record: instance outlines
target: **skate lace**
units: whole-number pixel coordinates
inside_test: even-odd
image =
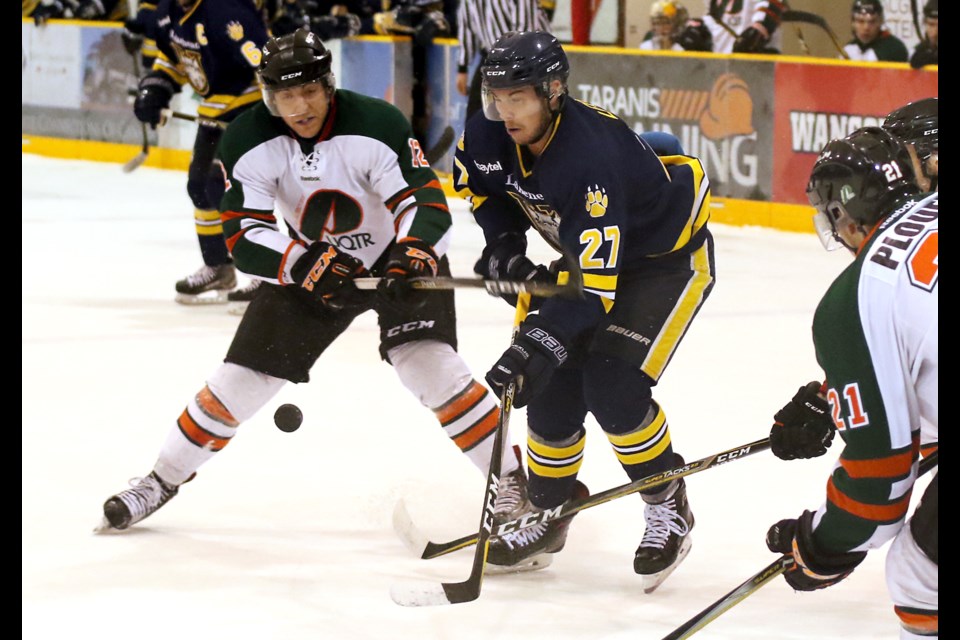
[[[205,265],[193,274],[189,275],[186,279],[189,286],[194,287],[207,284],[213,281],[217,276],[217,270],[213,267]]]
[[[685,535],[690,531],[689,526],[685,519],[678,514],[675,498],[659,504],[646,504],[644,514],[646,522],[646,528],[640,546],[645,547],[651,547],[664,548],[672,533],[681,536]]]
[[[505,534],[501,539],[511,550],[519,548],[536,542],[546,531],[547,527],[547,523],[541,523],[511,533]]]
[[[144,478],[132,478],[129,482],[132,488],[123,491],[118,496],[127,507],[133,519],[136,520],[150,513],[157,508],[163,498],[164,492],[158,480],[149,476]]]
[[[494,510],[494,515],[500,515],[510,513],[520,505],[523,497],[522,485],[522,481],[518,474],[513,473],[503,477],[500,484]]]

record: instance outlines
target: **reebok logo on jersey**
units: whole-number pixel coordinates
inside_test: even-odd
[[[491,163],[482,163],[474,161],[475,166],[481,171],[486,174],[495,171],[503,171],[503,168],[499,161]]]

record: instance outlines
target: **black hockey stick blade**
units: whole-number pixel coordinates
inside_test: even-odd
[[[441,134],[438,140],[430,149],[425,152],[425,156],[429,164],[432,166],[440,160],[447,152],[453,144],[455,137],[455,133],[454,128],[448,125]]]
[[[582,279],[574,277],[561,284],[548,282],[495,280],[475,278],[438,276],[432,277],[411,279],[412,288],[424,290],[446,290],[464,288],[483,288],[491,295],[528,293],[533,296],[542,297],[560,296],[570,298],[583,298],[583,288]],[[381,279],[377,277],[354,278],[354,282],[358,289],[365,290],[375,290]]]
[[[723,596],[662,639],[664,640],[681,640],[689,637],[763,586],[784,572],[793,561],[791,556],[782,556]]]
[[[815,13],[790,9],[782,13],[781,18],[782,22],[794,22],[811,24],[818,27],[827,33],[837,50],[843,58],[849,59],[849,56],[843,47],[833,30],[823,17]]]
[[[470,574],[465,581],[456,583],[435,583],[396,585],[391,588],[391,598],[398,604],[404,606],[431,606],[469,602],[477,599],[480,595],[493,524],[494,508],[499,491],[503,444],[507,434],[510,414],[516,389],[515,383],[511,382],[503,390],[500,400],[501,409],[495,434],[478,532],[475,536],[477,547],[475,552]],[[514,334],[519,324],[515,323]]]
[[[770,438],[765,438],[744,445],[723,451],[677,467],[577,500],[572,501],[551,510],[528,513],[519,518],[499,525],[492,533],[492,537],[497,537],[543,523],[570,516],[592,507],[666,483],[672,480],[704,471],[730,461],[739,459],[770,448]],[[418,531],[407,513],[396,513],[404,509],[402,503],[398,503],[394,516],[395,529],[404,544],[422,559],[432,559],[476,544],[479,538],[475,533],[446,542],[432,542]],[[398,522],[404,524],[403,528],[396,527]]]

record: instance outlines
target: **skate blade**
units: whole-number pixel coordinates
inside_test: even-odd
[[[215,291],[208,291],[201,294],[187,294],[177,293],[175,299],[177,303],[189,306],[209,305],[218,304],[225,304],[229,301],[227,298],[229,291],[223,291],[217,290]]]
[[[543,569],[551,565],[553,557],[552,554],[542,553],[531,557],[512,565],[497,565],[488,563],[484,566],[486,575],[502,575],[527,572],[535,571]]]
[[[110,524],[106,517],[102,516],[100,521],[93,529],[93,534],[107,534],[111,533],[120,532],[121,530],[117,529]]]
[[[656,590],[679,565],[686,557],[692,545],[692,541],[689,535],[682,542],[677,558],[669,567],[655,574],[643,575],[643,590],[645,594],[649,594]]]

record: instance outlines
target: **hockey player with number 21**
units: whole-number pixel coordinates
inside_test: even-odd
[[[784,577],[795,590],[808,591],[829,587],[849,576],[869,552],[893,540],[886,557],[887,585],[901,624],[900,639],[938,638],[938,473],[933,477],[912,516],[907,517],[918,470],[922,423],[928,447],[938,440],[938,193],[923,193],[917,183],[919,164],[902,141],[880,127],[867,127],[826,145],[813,166],[806,193],[817,210],[815,224],[826,249],[845,247],[857,257],[828,288],[813,317],[813,339],[817,358],[826,375],[824,398],[818,399],[819,382],[811,383],[777,414],[774,430],[787,433],[773,453],[785,459],[813,457],[825,453],[822,433],[836,427],[845,445],[827,483],[825,502],[815,511],[806,510],[797,518],[781,520],[769,529],[766,542],[770,550],[790,556]]]
[[[548,298],[522,323],[513,342],[485,376],[494,390],[517,382],[516,407],[528,406],[528,482],[505,478],[500,494],[517,494],[516,500],[502,500],[495,512],[495,522],[513,519],[526,511],[551,509],[588,493],[577,477],[584,451],[586,414],[594,414],[628,477],[633,481],[684,463],[674,451],[664,409],[653,399],[653,390],[714,284],[713,239],[707,227],[711,190],[698,159],[680,155],[660,157],[630,126],[613,114],[568,96],[569,61],[557,38],[543,31],[505,33],[494,45],[481,66],[483,109],[468,120],[455,155],[454,182],[470,202],[487,244],[475,269],[487,278],[512,279],[547,277],[549,270],[526,257],[526,233],[532,226],[554,249],[578,259],[586,294],[583,300]],[[682,478],[644,492],[646,528],[632,561],[648,592],[656,588],[687,554],[694,520]],[[487,559],[492,568],[538,568],[565,545],[569,518],[517,530],[492,541]]]
[[[499,410],[495,397],[474,378],[456,349],[454,292],[413,290],[409,278],[450,274],[446,252],[453,222],[440,183],[426,160],[402,111],[384,101],[337,88],[331,69],[332,54],[315,35],[304,29],[266,42],[258,71],[265,99],[231,124],[223,136],[220,149],[228,183],[220,208],[229,245],[239,270],[265,283],[244,314],[225,359],[183,411],[163,445],[153,471],[104,503],[104,529],[123,530],[152,514],[172,498],[199,467],[229,444],[241,425],[264,407],[286,382],[307,383],[310,369],[322,353],[361,314],[373,307],[379,317],[381,357],[392,365],[404,386],[434,414],[448,436],[485,475],[490,463]],[[362,275],[381,276],[377,291],[359,291],[352,278]],[[518,455],[511,449],[504,452],[503,470],[515,471],[519,466]],[[343,394],[336,379],[326,392]],[[282,218],[289,232],[280,231],[278,218]]]

